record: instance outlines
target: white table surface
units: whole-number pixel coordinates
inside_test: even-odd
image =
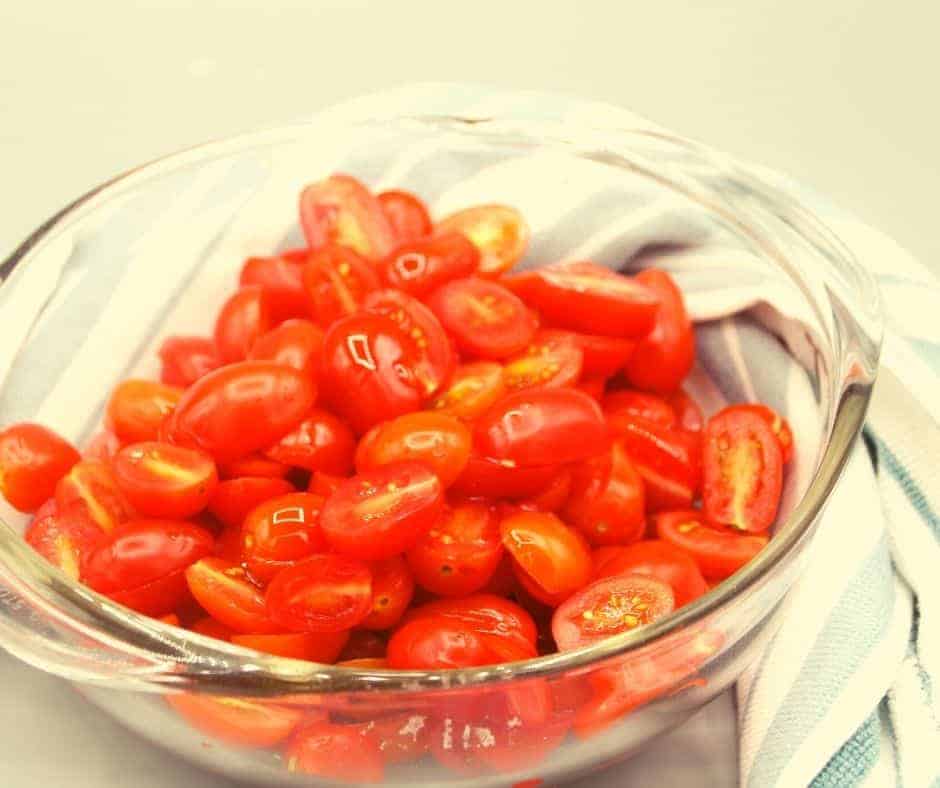
[[[790,173],[821,190],[894,237],[940,272],[940,235],[935,230],[940,178],[940,116],[934,99],[940,5],[919,0],[789,0],[664,0],[656,4],[617,0],[556,4],[539,0],[475,0],[471,3],[411,0],[222,0],[218,2],[111,0],[9,2],[0,2],[0,253],[6,254],[34,227],[68,200],[115,172],[180,147],[297,117],[348,96],[413,80],[452,79],[567,92],[618,103],[689,136]],[[63,684],[0,655],[0,784],[12,788],[107,788],[234,787],[230,782],[205,776],[126,733]],[[665,783],[650,777],[663,762],[676,765],[670,785],[725,786],[734,783],[733,733],[719,722],[730,717],[727,695],[618,772],[582,783],[581,788]]]

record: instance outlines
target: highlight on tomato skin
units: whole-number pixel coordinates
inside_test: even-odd
[[[294,492],[265,500],[248,512],[241,527],[241,562],[254,582],[269,583],[282,570],[326,549],[326,541],[319,523],[324,501],[321,496],[303,492]]]

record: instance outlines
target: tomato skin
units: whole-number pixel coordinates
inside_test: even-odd
[[[471,452],[471,432],[463,423],[452,417],[435,412],[415,412],[375,426],[360,440],[355,457],[356,470],[362,473],[399,461],[420,461],[436,474],[444,487],[450,487],[466,466]]]
[[[460,352],[474,358],[489,359],[501,359],[513,356],[525,349],[532,339],[538,327],[537,319],[520,299],[500,284],[475,277],[451,280],[427,296],[427,304],[456,344]]]
[[[132,518],[134,514],[132,507],[118,486],[114,473],[108,464],[96,460],[82,460],[74,465],[59,481],[55,489],[55,497],[58,508],[63,512],[71,508],[78,507],[105,532],[113,531],[118,525]]]
[[[531,615],[521,606],[503,597],[489,593],[478,593],[462,597],[436,600],[408,610],[403,623],[408,623],[419,618],[448,618],[477,633],[493,636],[498,639],[514,641],[526,648],[534,648],[537,640],[537,627]]]
[[[214,341],[223,364],[228,364],[244,360],[257,339],[272,329],[274,324],[264,291],[260,286],[250,285],[237,290],[223,305],[216,320],[214,332]]]
[[[383,273],[385,281],[391,286],[416,298],[424,298],[436,289],[449,281],[471,276],[477,272],[480,260],[480,253],[467,238],[459,233],[445,233],[436,236],[407,241],[396,248],[383,262]]]
[[[705,424],[703,413],[697,404],[681,387],[668,396],[666,400],[676,415],[677,426],[681,429],[691,432],[701,432]]]
[[[628,544],[641,538],[646,528],[644,483],[620,441],[613,444],[609,454],[587,460],[574,469],[572,487],[564,513],[566,521],[575,527],[595,546]]]
[[[368,258],[381,258],[388,254],[395,242],[395,233],[379,202],[361,182],[348,175],[335,174],[323,180],[309,185],[302,191],[300,198],[300,219],[304,234],[311,250],[317,250],[328,244],[341,244]]]
[[[248,354],[248,359],[274,362],[293,367],[310,376],[315,376],[319,367],[324,337],[324,331],[309,320],[297,319],[289,319],[256,339]]]
[[[303,273],[303,283],[308,299],[310,311],[320,326],[326,329],[337,320],[350,315],[358,311],[367,295],[380,287],[379,277],[372,264],[351,249],[333,244],[329,244],[311,254]]]
[[[69,443],[52,431],[38,424],[25,422],[11,425],[0,432],[0,492],[13,507],[22,512],[34,512],[47,500],[51,498],[58,482],[80,459],[78,451]]]
[[[259,453],[252,453],[229,462],[218,464],[217,468],[220,478],[227,480],[248,477],[261,478],[259,477],[282,479],[286,477],[290,471],[290,466],[267,457]]]
[[[225,642],[229,642],[235,633],[232,630],[208,615],[194,622],[189,628],[192,632],[208,637],[211,637]]]
[[[533,338],[527,349],[514,358],[507,360],[503,370],[503,380],[508,391],[517,391],[534,387],[559,387],[573,385],[580,377],[583,364],[583,354],[573,333],[551,330],[540,330]]]
[[[317,472],[312,473],[308,486],[308,492],[320,495],[326,498],[330,497],[338,488],[345,478],[324,472]]]
[[[375,562],[370,565],[372,576],[372,608],[370,614],[358,625],[364,629],[371,630],[386,630],[395,626],[404,614],[411,602],[415,587],[413,576],[409,566],[400,555],[379,562]]]
[[[79,509],[73,508],[60,512],[54,501],[49,501],[37,510],[36,514],[24,533],[25,540],[37,552],[76,582],[82,576],[83,568],[88,558],[104,537],[104,532]]]
[[[420,538],[408,551],[407,560],[417,582],[428,591],[443,596],[465,596],[481,590],[489,581],[502,559],[503,549],[497,520],[491,507],[476,503],[469,503],[449,509],[438,524]]]
[[[573,335],[582,352],[583,364],[583,376],[588,377],[599,377],[606,378],[612,376],[622,369],[632,354],[635,347],[635,342],[631,340],[594,334],[577,333]]]
[[[287,480],[276,478],[250,477],[241,477],[220,482],[209,501],[208,510],[227,527],[240,529],[247,514],[258,505],[268,499],[294,492],[294,487]]]
[[[320,377],[324,398],[336,414],[350,425],[356,434],[362,434],[377,423],[420,409],[422,398],[421,387],[414,373],[415,359],[411,342],[395,322],[383,315],[361,313],[335,322],[326,334]]]
[[[769,542],[768,536],[759,534],[743,534],[709,524],[698,510],[661,512],[654,521],[659,538],[673,545],[687,554],[696,562],[705,578],[712,581],[725,579],[736,572],[760,552]]]
[[[252,579],[262,583],[268,583],[284,568],[295,565],[300,561],[325,550],[326,542],[319,525],[319,520],[324,501],[322,497],[308,493],[293,492],[261,502],[246,515],[242,529],[242,560]]]
[[[573,476],[571,471],[564,469],[560,469],[546,487],[537,494],[527,498],[519,503],[519,508],[543,512],[558,512],[563,508],[569,499],[572,490]]]
[[[284,753],[289,771],[310,774],[333,781],[355,783],[380,783],[384,777],[384,763],[379,747],[372,738],[362,736],[356,726],[340,725],[317,721],[312,721],[304,724],[295,730]]]
[[[660,303],[653,328],[638,343],[625,367],[625,373],[631,384],[641,389],[663,394],[669,394],[677,389],[692,367],[695,357],[694,330],[690,319],[686,311],[681,292],[670,275],[662,270],[648,269],[637,274],[636,280],[658,296]]]
[[[334,664],[349,638],[348,630],[336,633],[251,634],[236,634],[231,637],[231,642],[236,645],[277,656],[319,663]]]
[[[599,403],[601,403],[606,390],[607,379],[603,378],[594,377],[581,380],[576,386],[576,388],[586,394]]]
[[[245,361],[221,368],[203,377],[186,391],[166,425],[166,437],[170,442],[206,451],[219,462],[230,462],[258,450],[269,447],[298,425],[313,407],[317,393],[317,385],[299,371],[283,365],[261,361]]]
[[[463,472],[453,484],[450,491],[469,498],[498,498],[523,499],[537,495],[551,482],[559,469],[554,465],[527,467],[514,467],[483,457],[472,451]]]
[[[216,467],[211,457],[201,451],[155,442],[130,444],[119,452],[112,463],[113,474],[118,487],[131,505],[140,514],[147,517],[169,519],[184,519],[200,512],[206,507],[218,482]]]
[[[591,334],[630,339],[644,336],[654,327],[659,306],[659,296],[636,277],[632,278],[588,261],[573,261],[554,264],[506,278],[503,282],[528,304],[538,310],[550,322],[558,327]]]
[[[115,387],[108,402],[106,416],[110,428],[123,443],[157,440],[160,423],[170,414],[174,412],[183,394],[181,389],[152,381],[131,379],[124,381]]]
[[[768,530],[776,517],[782,490],[783,456],[780,442],[762,414],[732,406],[721,411],[710,419],[704,432],[704,451],[703,510],[706,517],[713,522],[734,527],[739,530],[758,533]]]
[[[468,238],[477,248],[480,254],[479,272],[485,276],[495,276],[509,269],[525,255],[531,233],[528,224],[517,210],[508,206],[495,204],[485,204],[464,209],[450,215],[438,222],[435,228],[435,235],[458,231]]]
[[[618,433],[623,431],[622,422],[638,417],[655,423],[668,429],[675,427],[677,422],[676,414],[672,407],[664,400],[654,395],[632,390],[618,390],[605,395],[602,405],[607,420],[613,430]]]
[[[303,265],[309,252],[304,249],[290,251],[282,255],[266,257],[250,257],[243,263],[239,278],[239,287],[257,286],[262,289],[273,322],[277,323],[293,318],[306,316],[308,307],[307,297],[303,285]]]
[[[436,615],[426,615],[411,620],[399,627],[389,640],[387,655],[389,668],[396,669],[434,670],[441,669],[455,669],[492,664],[501,661],[497,638],[471,629],[457,619]]]
[[[729,407],[737,411],[746,411],[760,416],[771,429],[778,440],[781,451],[782,462],[786,464],[792,459],[793,451],[793,434],[788,422],[774,410],[764,404],[737,404]]]
[[[162,383],[182,388],[186,388],[205,375],[222,365],[214,340],[207,337],[195,336],[169,336],[162,344],[158,354],[161,361],[161,372],[160,379]]]
[[[608,429],[599,406],[590,396],[574,389],[556,389],[544,388],[519,391],[505,397],[487,411],[475,425],[474,442],[480,452],[490,458],[523,467],[545,465],[548,458],[553,463],[576,462],[603,452],[609,447]]]
[[[371,572],[365,564],[341,556],[321,554],[312,556],[279,572],[268,587],[265,597],[266,610],[271,620],[291,632],[336,632],[350,629],[366,619],[372,610],[372,585]]]
[[[321,525],[328,543],[335,552],[365,560],[381,560],[393,557],[407,550],[440,519],[443,507],[443,489],[438,477],[424,465],[413,462],[397,462],[353,477],[344,481],[325,503],[321,517]]]
[[[352,629],[349,634],[349,638],[340,655],[340,660],[343,664],[365,660],[380,660],[384,662],[386,650],[386,639],[377,632],[361,629]]]
[[[263,592],[247,578],[245,571],[242,567],[217,557],[207,557],[194,563],[186,569],[185,577],[189,590],[200,605],[217,621],[235,633],[252,634],[276,634],[284,630],[268,617]]]
[[[592,569],[590,553],[586,543],[577,531],[566,525],[556,516],[546,513],[521,512],[504,519],[500,525],[503,544],[514,560],[514,567],[521,582],[528,580],[525,584],[526,590],[543,603],[555,606],[589,582]]]
[[[395,237],[400,243],[423,238],[431,233],[433,226],[427,207],[415,194],[404,190],[387,190],[378,194],[376,198],[391,226]]]
[[[505,394],[505,387],[502,375],[502,367],[499,363],[482,361],[462,365],[458,367],[447,386],[431,402],[430,407],[434,410],[465,421],[474,421]]]
[[[267,457],[285,465],[303,468],[312,472],[318,471],[341,476],[347,475],[353,467],[353,458],[356,444],[354,435],[346,424],[327,410],[315,408],[298,426],[265,452]]]
[[[165,695],[167,703],[200,732],[234,746],[249,748],[265,748],[274,746],[285,740],[304,717],[304,711],[279,706],[249,698],[224,697],[182,693]]]
[[[661,540],[644,540],[630,545],[607,548],[607,552],[596,551],[594,555],[594,575],[595,579],[628,573],[645,575],[669,584],[673,590],[676,608],[682,607],[707,592],[706,582],[694,560],[686,553],[671,543]]]

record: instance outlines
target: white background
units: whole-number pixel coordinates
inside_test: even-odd
[[[798,0],[523,1],[316,0],[244,0],[240,2],[0,1],[0,256],[11,250],[32,228],[74,196],[122,169],[183,146],[295,118],[342,98],[413,80],[461,80],[566,92],[618,103],[689,136],[788,172],[811,184],[882,229],[940,272],[940,234],[936,233],[940,176],[940,114],[936,109],[938,4],[922,0]],[[65,785],[80,788],[220,786],[124,733],[57,682],[0,657],[0,785],[16,788]],[[696,785],[725,785],[731,778],[720,752],[698,754]],[[648,765],[679,757],[690,741],[682,732],[647,755]]]

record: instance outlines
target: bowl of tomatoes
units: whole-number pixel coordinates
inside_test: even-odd
[[[257,784],[524,785],[559,782],[629,756],[730,687],[775,630],[782,602],[805,561],[817,521],[861,428],[879,354],[878,302],[869,280],[820,222],[769,178],[700,146],[666,135],[515,121],[427,117],[341,125],[325,120],[217,142],[145,165],[88,193],[37,230],[2,266],[3,378],[0,393],[0,644],[29,663],[74,681],[91,702],[180,757]],[[750,295],[719,314],[702,291],[703,247],[728,261],[727,292],[752,284]],[[652,207],[669,217],[645,226]]]

